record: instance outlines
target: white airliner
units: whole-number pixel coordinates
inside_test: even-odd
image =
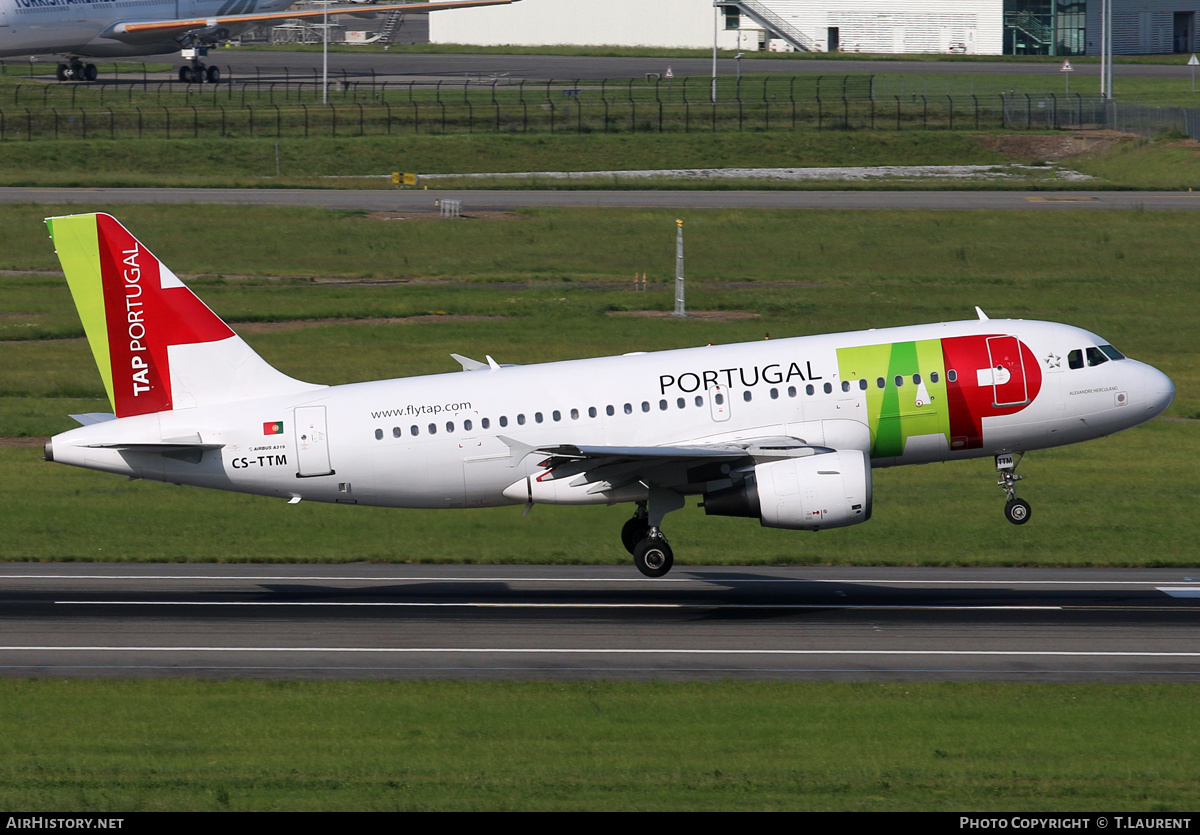
[[[55,436],[45,446],[45,459],[128,476],[299,500],[414,508],[464,508],[505,505],[634,503],[637,509],[620,536],[642,574],[666,575],[674,561],[660,524],[691,495],[701,496],[706,513],[757,518],[767,527],[813,531],[859,524],[872,516],[872,467],[995,456],[1009,521],[1028,521],[1029,504],[1015,496],[1015,463],[1023,452],[1105,436],[1138,425],[1163,412],[1174,399],[1174,383],[1158,369],[1126,357],[1095,334],[1068,325],[1024,320],[972,320],[521,366],[458,357],[463,372],[334,386],[292,380],[266,363],[117,220],[102,213],[48,219],[47,223],[115,413],[74,416],[83,426]]]
[[[441,0],[413,3],[365,5],[286,11],[296,0],[0,0],[0,58],[54,53],[70,59],[57,67],[58,80],[96,80],[97,67],[82,60],[89,57],[113,58],[165,54],[183,49],[191,65],[180,68],[180,81],[219,81],[217,67],[206,67],[201,60],[204,48],[240,34],[255,25],[283,19],[320,19],[324,14],[365,16],[392,11],[422,12],[512,3],[518,0]]]

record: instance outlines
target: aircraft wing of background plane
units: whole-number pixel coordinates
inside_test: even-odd
[[[278,12],[232,15],[220,15],[209,18],[200,17],[158,20],[130,20],[113,24],[100,36],[130,44],[135,44],[161,40],[165,36],[182,36],[195,30],[263,23],[273,20],[319,18],[325,15],[363,14],[396,11],[426,12],[447,9],[509,4],[519,0],[448,0],[440,2],[364,5],[312,10],[287,10]]]

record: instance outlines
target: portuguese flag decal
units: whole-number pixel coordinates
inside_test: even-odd
[[[283,421],[274,421],[272,422],[265,422],[263,425],[263,433],[265,436],[283,434]]]

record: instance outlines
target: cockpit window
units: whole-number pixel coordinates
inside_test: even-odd
[[[1086,349],[1087,362],[1089,367],[1100,365],[1108,361],[1108,357],[1098,348],[1094,347],[1090,347]]]
[[[1084,367],[1083,354],[1081,350],[1077,349],[1069,352],[1068,357],[1068,365],[1070,369],[1078,369]]]
[[[1112,360],[1118,360],[1125,359],[1124,355],[1112,345],[1105,344],[1100,346],[1100,350]]]

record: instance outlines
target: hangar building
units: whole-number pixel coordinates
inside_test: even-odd
[[[430,42],[482,45],[604,45],[711,48],[715,39],[721,49],[912,54],[934,53],[1056,55],[1100,54],[1101,0],[740,0],[715,7],[711,0],[608,0],[602,3],[584,3],[573,0],[524,0],[511,6],[462,10],[429,16]],[[1200,0],[1110,0],[1113,4],[1113,53],[1120,54],[1186,53],[1197,51],[1196,26]]]

